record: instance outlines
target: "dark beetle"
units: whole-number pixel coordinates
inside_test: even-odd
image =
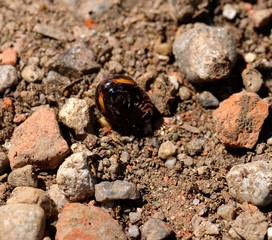
[[[154,117],[158,111],[155,107],[146,93],[138,86],[134,80],[128,77],[119,75],[115,75],[101,81],[98,85],[96,91],[96,104],[101,113],[103,114],[110,124],[118,130],[129,134],[131,133],[136,135],[149,134],[152,132],[152,121]]]

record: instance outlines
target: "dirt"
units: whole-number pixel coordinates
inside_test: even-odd
[[[62,3],[46,0],[41,1],[19,0],[14,1],[2,0],[0,4],[0,52],[10,47],[14,48],[17,53],[16,67],[19,73],[19,83],[1,95],[0,130],[0,141],[3,151],[10,141],[14,129],[40,105],[48,105],[58,111],[69,97],[87,98],[95,117],[94,134],[83,140],[75,139],[72,132],[61,126],[67,143],[81,142],[95,154],[92,163],[96,169],[100,160],[104,158],[119,158],[123,150],[129,154],[128,162],[121,162],[116,169],[104,166],[101,171],[97,171],[97,177],[100,181],[122,179],[135,183],[142,196],[141,201],[123,202],[115,203],[112,214],[126,230],[129,224],[127,208],[132,211],[142,207],[142,218],[139,226],[157,212],[162,212],[168,225],[173,231],[173,239],[191,239],[193,232],[191,220],[195,215],[203,216],[219,226],[220,232],[219,236],[206,236],[205,239],[222,239],[231,227],[217,215],[217,207],[234,200],[229,196],[225,175],[233,165],[249,162],[253,159],[270,159],[272,147],[265,142],[271,135],[271,126],[266,122],[256,147],[250,150],[236,150],[228,149],[217,139],[212,120],[213,109],[205,109],[199,104],[196,94],[204,90],[210,91],[221,101],[243,88],[241,74],[246,65],[243,57],[246,52],[256,52],[256,60],[251,64],[263,74],[264,84],[259,93],[262,98],[271,97],[272,85],[270,60],[272,53],[272,42],[269,26],[259,29],[254,28],[254,24],[250,17],[250,6],[256,9],[272,7],[272,1],[236,1],[232,0],[210,1],[209,6],[196,9],[195,15],[185,20],[179,20],[166,1],[161,0],[153,1],[122,1],[102,13],[93,13],[87,21],[70,10]],[[167,50],[172,45],[176,32],[189,28],[196,20],[217,26],[221,26],[229,30],[234,39],[238,54],[238,60],[230,76],[217,82],[200,85],[192,85],[180,73],[172,53]],[[122,136],[118,132],[101,127],[97,121],[101,116],[94,104],[95,89],[101,77],[111,73],[126,74],[134,79],[145,89],[164,118],[164,124],[151,136],[139,138],[131,136]],[[40,68],[44,70],[45,76],[53,69],[55,57],[72,47],[74,43],[82,41],[94,51],[94,58],[100,66],[100,70],[95,70],[90,73],[63,74],[66,78],[57,84],[48,86],[42,81],[30,83],[21,78],[21,71],[26,65],[37,62]],[[194,159],[191,164],[178,160],[173,169],[166,168],[165,161],[157,157],[160,144],[168,140],[173,141],[178,148],[175,157],[185,152]],[[185,86],[191,91],[191,97],[183,102],[167,78],[173,74],[177,76],[180,86]],[[61,36],[46,36],[32,30],[37,23],[44,23],[63,31]],[[233,21],[222,17],[222,8],[227,3],[239,6],[239,15]],[[55,181],[55,171],[39,173],[39,178],[42,183],[40,188],[47,190]],[[271,227],[271,211],[261,208]],[[7,185],[5,197],[0,204],[4,204],[12,189]],[[7,98],[12,99],[12,107],[4,107]],[[256,152],[261,144],[266,144],[265,150]],[[201,145],[200,150],[194,150],[197,144]],[[2,185],[6,185],[6,178],[2,178]],[[54,239],[54,230],[50,235]]]

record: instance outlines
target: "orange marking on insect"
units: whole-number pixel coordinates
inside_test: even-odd
[[[136,84],[133,80],[129,79],[121,78],[116,78],[118,79],[114,79],[113,82],[116,83],[121,83],[125,84],[136,85]]]
[[[98,102],[99,100],[99,104],[103,112],[106,112],[104,101],[103,96],[104,98],[103,94],[100,93],[99,95]]]

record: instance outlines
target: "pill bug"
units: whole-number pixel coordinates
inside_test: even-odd
[[[96,89],[96,93],[95,98],[97,107],[102,114],[113,127],[122,132],[136,134],[134,135],[150,134],[153,130],[152,122],[158,114],[158,110],[157,110],[144,90],[139,87],[134,80],[126,76],[119,75],[115,75],[101,81],[98,85]]]

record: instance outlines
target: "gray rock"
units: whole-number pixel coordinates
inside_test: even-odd
[[[205,108],[209,108],[218,107],[219,105],[219,101],[211,92],[207,91],[204,91],[198,94],[197,95],[198,98],[201,106]]]
[[[254,69],[244,69],[242,73],[243,85],[244,83],[245,89],[249,92],[253,92],[257,93],[260,89],[263,83],[263,80],[262,75],[258,70]]]
[[[24,68],[21,73],[23,79],[30,83],[35,82],[41,81],[44,76],[44,70],[40,68],[36,65],[32,65],[34,64],[30,65],[29,65]]]
[[[219,80],[228,76],[236,61],[237,55],[234,43],[228,31],[220,27],[212,27],[201,24],[196,24],[194,28],[187,31],[176,37],[173,46],[173,52],[177,62],[181,71],[190,82],[195,83]]]
[[[16,240],[20,239],[29,240],[41,240],[43,236],[45,227],[45,217],[44,210],[38,206],[33,204],[12,204],[8,205],[0,206],[0,227],[1,231],[0,240]]]
[[[233,220],[236,216],[237,212],[236,208],[234,204],[227,204],[225,205],[221,205],[217,210],[217,214],[225,220],[229,221]]]
[[[52,60],[54,62],[51,67],[57,72],[63,76],[79,78],[82,74],[89,74],[95,72],[99,72],[97,71],[101,68],[99,64],[95,62],[95,56],[92,50],[84,44],[82,43],[78,43],[73,46],[73,47],[69,49]]]
[[[193,156],[196,155],[201,154],[203,150],[204,140],[205,139],[195,138],[193,139],[186,144],[185,148],[185,152],[189,155]]]
[[[185,166],[192,166],[194,163],[194,159],[191,157],[183,153],[180,154],[179,153],[177,157],[179,161],[183,162]]]
[[[48,195],[53,202],[53,211],[56,215],[61,212],[66,203],[69,203],[68,199],[65,196],[59,189],[58,185],[57,184],[53,184],[49,189],[47,192]]]
[[[37,187],[38,185],[38,179],[36,174],[35,173],[32,165],[27,165],[21,168],[15,169],[9,174],[8,179],[8,183],[14,187],[23,186],[33,187]]]
[[[171,235],[171,231],[162,220],[158,219],[149,219],[143,226],[141,230],[143,238],[147,240],[161,240],[166,238]]]
[[[74,201],[79,201],[87,199],[89,197],[94,195],[94,190],[95,178],[91,173],[89,167],[87,163],[87,155],[83,152],[79,153],[73,153],[70,157],[66,158],[59,168],[56,179],[58,186],[60,190],[69,200]]]
[[[140,196],[135,184],[125,181],[117,180],[113,182],[111,182],[105,181],[95,185],[95,195],[96,201],[100,202],[107,201],[117,200],[126,199],[133,199],[131,200],[138,199]]]
[[[170,157],[172,158],[167,159],[165,163],[165,166],[169,169],[175,168],[174,167],[176,163],[176,160],[178,160],[174,157]]]
[[[4,152],[0,152],[0,175],[4,173],[5,173],[9,166],[9,161],[5,153]]]
[[[41,207],[44,211],[47,217],[51,217],[52,207],[52,203],[48,195],[43,190],[31,187],[16,187],[12,192],[11,197],[7,200],[7,204],[14,204],[21,203],[32,204],[36,204]]]
[[[233,20],[236,16],[238,12],[237,7],[231,4],[225,4],[223,8],[223,10],[222,15],[229,20]]]
[[[134,224],[134,223],[138,222],[141,218],[141,212],[130,212],[129,215],[129,219],[130,223]]]
[[[256,162],[252,162],[244,164],[237,165],[231,168],[226,177],[229,189],[229,193],[234,199],[240,203],[247,202],[251,203],[259,207],[263,207],[266,206],[272,202],[272,166],[265,161],[258,161]]]
[[[52,86],[65,86],[71,83],[70,79],[67,77],[63,76],[56,72],[51,70],[51,71],[48,72],[47,76],[43,79],[43,83],[47,86],[49,87]]]
[[[7,89],[11,87],[12,87],[18,83],[18,78],[17,71],[15,67],[11,65],[2,65],[4,66],[0,66],[0,93],[2,93]]]
[[[81,135],[86,134],[86,133],[91,131],[90,121],[91,121],[90,117],[89,106],[86,100],[74,98],[69,98],[66,102],[61,109],[59,113],[59,118],[65,125],[74,130],[77,135]]]
[[[219,229],[217,225],[202,217],[195,215],[192,219],[191,224],[192,222],[193,233],[197,238],[201,238],[205,235],[218,235],[219,233]]]
[[[232,227],[242,239],[251,240],[260,240],[265,239],[265,236],[267,232],[268,224],[264,215],[264,214],[257,210],[253,212],[249,211],[243,212],[235,219],[231,225]]]
[[[129,227],[128,230],[128,235],[133,238],[138,238],[140,236],[140,232],[138,226],[134,225],[133,225]]]
[[[173,143],[171,141],[167,141],[161,144],[158,152],[158,156],[163,159],[167,159],[171,157],[176,154],[177,148],[177,146]]]

